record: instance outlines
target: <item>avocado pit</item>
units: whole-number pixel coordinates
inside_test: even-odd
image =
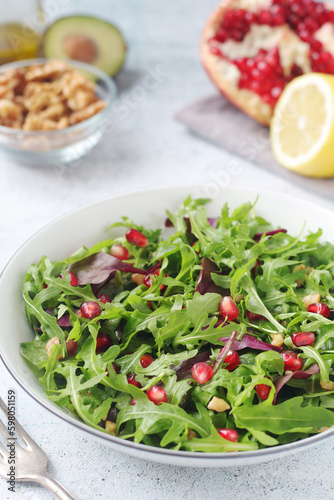
[[[85,63],[92,64],[94,63],[98,56],[98,48],[94,40],[87,36],[78,34],[74,34],[66,37],[63,41],[63,49],[67,56],[71,59],[80,61]]]

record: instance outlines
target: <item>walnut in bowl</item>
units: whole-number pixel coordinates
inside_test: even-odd
[[[20,61],[4,66],[0,75],[0,147],[21,162],[39,165],[66,163],[77,159],[87,153],[101,138],[106,127],[105,120],[116,94],[115,84],[109,77],[96,68],[76,61],[66,62],[58,60],[39,60]]]

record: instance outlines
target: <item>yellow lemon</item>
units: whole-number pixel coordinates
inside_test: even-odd
[[[334,176],[334,76],[320,73],[309,73],[293,79],[285,88],[276,105],[270,127],[271,145],[276,160],[285,167],[305,176],[316,177],[329,177]]]

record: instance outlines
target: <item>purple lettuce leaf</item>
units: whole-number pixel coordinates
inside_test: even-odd
[[[221,295],[222,297],[230,295],[230,291],[228,289],[224,289],[220,287],[214,283],[211,277],[211,273],[221,274],[219,267],[211,260],[205,257],[202,262],[202,268],[199,275],[197,282],[195,291],[198,291],[202,296],[206,293],[216,293]]]
[[[278,352],[282,350],[282,347],[274,346],[258,339],[245,333],[240,341],[235,340],[233,344],[233,350],[241,350],[246,348],[250,348],[262,351],[268,351],[273,350]],[[223,338],[219,338],[218,340],[223,342],[227,342],[231,337],[225,337]]]
[[[142,274],[146,274],[146,270],[138,269],[127,263],[115,257],[103,252],[98,252],[70,265],[67,270],[72,272],[78,277],[78,285],[85,285],[89,283],[92,285],[100,285],[106,282],[114,276],[117,271]]]
[[[298,370],[289,374],[276,377],[275,376],[274,383],[274,384],[276,388],[276,392],[274,397],[273,404],[277,403],[276,402],[276,399],[279,392],[282,388],[291,378],[298,379],[305,379],[303,380],[310,378],[311,376],[320,372],[320,369],[317,363],[313,363],[308,369],[304,371],[302,370]]]
[[[253,238],[257,243],[261,238],[263,235],[267,236],[271,236],[276,234],[279,233],[287,233],[287,230],[285,229],[276,229],[278,230],[274,230],[263,233],[256,233]]]

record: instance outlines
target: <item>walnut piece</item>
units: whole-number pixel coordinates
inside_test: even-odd
[[[107,103],[99,99],[95,94],[96,84],[69,66],[65,61],[51,60],[43,64],[32,65],[26,68],[14,69],[9,69],[0,74],[0,125],[30,131],[37,131],[60,130],[90,118],[105,108]]]
[[[51,351],[54,345],[56,345],[60,344],[60,342],[59,338],[55,336],[51,339],[50,339],[46,345],[46,348],[47,354],[50,358],[51,352]],[[62,359],[62,355],[60,354],[59,353],[58,359]]]

